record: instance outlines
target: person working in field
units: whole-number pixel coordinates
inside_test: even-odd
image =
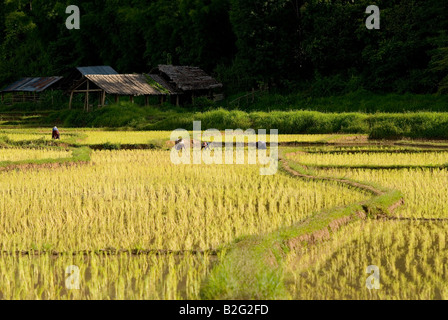
[[[175,141],[175,148],[177,151],[184,150],[186,149],[185,144],[183,140],[184,139],[180,139]]]
[[[182,140],[184,139],[180,139],[175,141],[175,148],[177,151],[184,150],[186,149],[185,142]],[[202,142],[201,145],[201,150],[208,149],[210,149],[210,143],[206,142]],[[191,145],[196,145],[200,143],[196,140],[192,140],[190,141]]]
[[[256,144],[256,148],[260,150],[267,150],[267,146],[266,142],[262,141],[258,141]]]
[[[52,131],[52,139],[55,139],[60,140],[60,133],[57,127],[55,126]]]
[[[202,150],[206,149],[205,150],[209,149],[210,151],[210,143],[206,142],[203,142],[202,145],[201,150]]]

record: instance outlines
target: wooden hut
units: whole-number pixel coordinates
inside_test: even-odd
[[[9,94],[7,103],[11,103],[12,104],[20,102],[41,102],[41,94],[45,91],[50,89],[53,90],[58,82],[61,81],[62,77],[37,77],[35,78],[23,78],[6,87],[0,91],[2,104],[5,101],[5,94]]]
[[[145,105],[148,105],[149,96],[157,96],[163,101],[167,95],[176,94],[172,90],[159,83],[148,75],[134,74],[118,74],[113,68],[106,66],[100,66],[96,67],[82,67],[76,68],[76,72],[71,74],[65,84],[69,86],[70,99],[69,108],[71,108],[74,94],[84,94],[84,109],[89,111],[90,105],[91,97],[95,95],[98,99],[98,106],[105,106],[106,95],[113,95],[115,102],[118,102],[120,96],[129,96],[132,103],[135,96],[145,96]]]
[[[74,87],[80,84],[84,79],[85,75],[111,75],[119,73],[109,66],[89,66],[87,67],[78,67],[74,68],[64,73],[64,79],[61,84],[67,92]]]
[[[148,105],[149,101],[149,96],[156,96],[162,98],[173,93],[157,83],[152,84],[150,79],[145,75],[135,74],[118,74],[108,75],[88,74],[83,77],[84,80],[80,82],[77,86],[73,87],[70,94],[70,109],[74,94],[85,94],[85,102],[84,107],[88,112],[90,97],[93,95],[97,95],[98,99],[98,106],[105,106],[106,95],[114,95],[114,102],[118,102],[120,96],[129,96],[131,102],[134,102],[134,97],[141,96],[145,96],[145,105]]]
[[[68,72],[63,81],[61,85],[68,95],[69,93],[70,95],[69,107],[71,110],[72,106],[73,98],[75,94],[85,94],[84,103],[84,109],[89,111],[90,104],[90,100],[93,94],[98,94],[98,105],[102,105],[102,90],[98,88],[90,88],[90,84],[86,76],[89,75],[116,75],[119,73],[109,66],[88,66],[86,67],[78,67],[73,69]]]
[[[162,92],[166,94],[166,95],[161,97],[161,102],[162,102],[166,99],[171,99],[170,103],[174,103],[174,100],[176,100],[176,105],[179,105],[180,102],[179,97],[184,93],[180,90],[178,90],[170,84],[170,83],[160,76],[156,74],[145,74],[148,80],[151,85],[157,88]]]
[[[201,69],[197,67],[185,66],[159,65],[156,69],[152,70],[150,76],[158,77],[168,85],[173,91],[178,93],[177,98],[177,104],[179,104],[179,97],[182,101],[182,103],[194,103],[195,97],[205,96],[211,99],[215,99],[215,89],[223,88],[223,85],[207,74]]]

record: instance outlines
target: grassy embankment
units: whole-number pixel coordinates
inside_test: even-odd
[[[354,133],[369,134],[372,139],[398,139],[402,138],[425,139],[448,139],[448,97],[441,95],[390,94],[382,95],[365,92],[356,92],[340,96],[324,97],[314,97],[301,94],[280,95],[276,94],[266,94],[248,102],[244,99],[240,100],[240,105],[231,102],[236,100],[232,97],[218,104],[210,103],[183,108],[167,105],[156,107],[141,107],[125,102],[88,113],[80,110],[30,111],[30,106],[0,106],[1,120],[3,126],[13,125],[48,126],[59,125],[65,127],[133,128],[139,130],[166,130],[170,131],[180,128],[192,130],[193,121],[202,121],[202,129],[216,128],[220,130],[229,129],[278,129],[281,134],[309,134]]]
[[[63,142],[55,141],[47,141],[42,139],[22,141],[12,141],[6,136],[0,136],[0,148],[5,148],[18,147],[28,149],[42,148],[60,151],[66,150],[71,152],[71,157],[64,157],[40,159],[30,159],[18,161],[0,161],[0,170],[5,170],[28,166],[45,166],[70,164],[90,162],[91,149],[87,147],[75,146],[70,147],[71,144],[76,145],[76,141],[83,135],[73,135],[72,137]]]

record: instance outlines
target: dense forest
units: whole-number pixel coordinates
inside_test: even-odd
[[[448,0],[192,0],[90,0],[68,1],[44,0],[5,0],[0,2],[0,87],[22,76],[63,75],[71,67],[85,65],[110,65],[122,73],[147,72],[159,64],[168,63],[199,66],[219,78],[230,92],[238,92],[262,85],[285,90],[317,90],[323,95],[355,91],[361,88],[374,92],[417,93],[430,93],[441,92],[448,89]],[[366,7],[372,4],[378,5],[381,10],[381,30],[368,30],[365,25]],[[65,12],[68,5],[78,5],[81,11],[81,29],[68,31],[64,23],[69,15]]]

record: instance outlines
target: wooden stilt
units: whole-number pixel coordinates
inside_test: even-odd
[[[89,112],[89,80],[87,80],[87,84],[86,99],[86,111]]]
[[[73,94],[74,96],[73,90],[70,95],[69,108],[70,110],[72,108]]]
[[[102,97],[102,107],[106,106],[105,105],[106,96],[106,92],[104,91],[103,90]]]

